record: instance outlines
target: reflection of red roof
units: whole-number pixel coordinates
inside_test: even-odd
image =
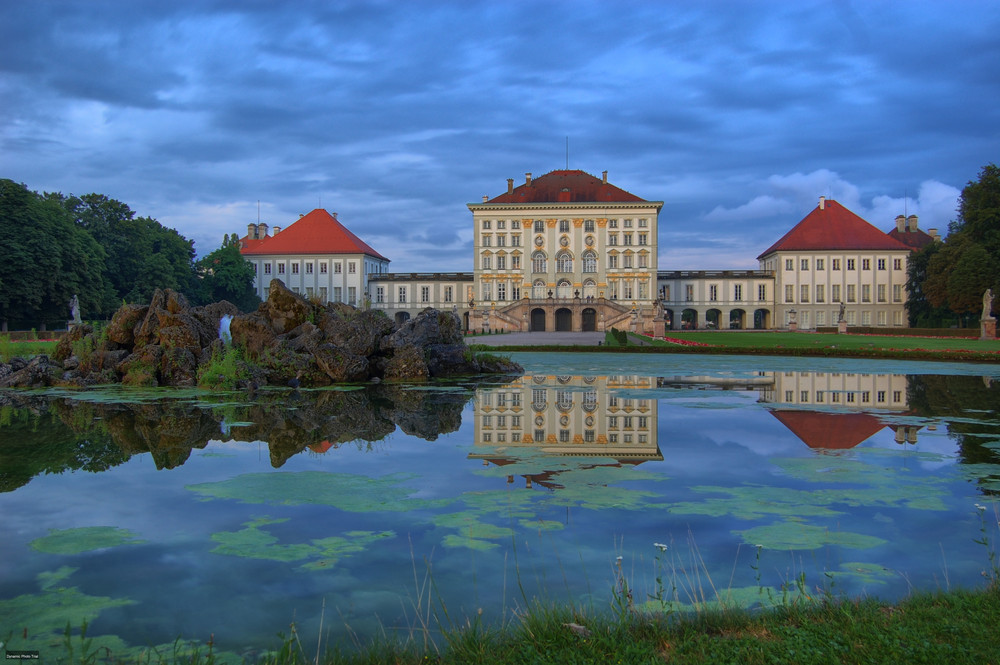
[[[309,445],[308,447],[312,452],[321,454],[326,452],[334,446],[329,440],[325,440],[319,443]]]
[[[877,417],[863,413],[837,413],[794,410],[770,410],[771,414],[790,430],[808,446],[815,449],[848,449],[856,446],[874,435],[886,426]]]
[[[580,170],[555,170],[514,188],[512,192],[508,192],[489,200],[489,203],[512,203],[517,204],[567,202],[643,202],[643,199]]]
[[[759,255],[758,259],[778,251],[845,250],[888,250],[895,251],[911,249],[877,228],[835,201],[826,199],[822,209],[818,206],[772,246]]]
[[[241,249],[242,255],[347,254],[364,254],[381,259],[386,259],[345,227],[333,216],[324,209],[315,209],[280,232]]]

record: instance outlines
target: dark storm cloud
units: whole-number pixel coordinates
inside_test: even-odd
[[[811,210],[819,194],[833,196],[884,229],[902,206],[921,215],[921,226],[947,227],[958,191],[986,163],[997,160],[1000,95],[994,74],[1000,57],[1000,12],[996,3],[782,2],[436,2],[300,2],[179,0],[171,2],[96,1],[4,3],[0,11],[0,174],[39,190],[107,193],[195,239],[200,253],[215,248],[223,236],[256,219],[258,200],[265,222],[285,226],[320,203],[393,261],[393,270],[471,270],[471,217],[465,204],[504,192],[507,180],[566,166],[569,138],[569,166],[598,174],[607,168],[612,182],[646,199],[663,200],[661,268],[754,267],[756,255]]]

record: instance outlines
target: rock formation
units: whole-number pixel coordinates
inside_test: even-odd
[[[90,325],[78,325],[60,341],[52,358],[45,356],[0,365],[0,387],[84,386],[119,382],[139,386],[195,386],[227,350],[218,333],[222,316],[232,316],[229,328],[233,347],[241,352],[236,360],[243,387],[251,389],[266,385],[314,387],[338,383],[377,380],[410,380],[478,374],[519,374],[523,369],[509,360],[476,356],[463,342],[460,319],[453,313],[427,309],[400,326],[379,311],[358,309],[341,303],[317,304],[288,289],[280,280],[272,280],[268,299],[254,312],[242,315],[234,305],[225,301],[202,307],[190,307],[183,295],[171,290],[157,290],[148,306],[122,305],[103,332],[95,332]]]

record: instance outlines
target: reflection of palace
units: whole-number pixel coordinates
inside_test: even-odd
[[[871,414],[872,410],[901,414],[909,412],[907,397],[907,376],[898,374],[872,374],[809,372],[758,372],[759,377],[771,380],[757,386],[761,402],[776,405],[768,408],[770,413],[812,449],[845,449],[854,447],[873,436],[887,425],[881,417]],[[897,443],[916,443],[919,426],[891,425]]]
[[[477,446],[491,446],[495,452],[471,455],[475,457],[494,460],[500,453],[512,455],[519,449],[529,448],[553,455],[611,457],[619,462],[632,463],[663,459],[657,445],[657,402],[655,398],[639,399],[632,397],[630,391],[648,390],[657,384],[654,377],[625,376],[595,377],[534,375],[524,377],[501,387],[478,390],[475,399],[475,439]]]

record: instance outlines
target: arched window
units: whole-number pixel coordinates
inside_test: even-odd
[[[583,294],[585,298],[593,298],[597,296],[596,284],[593,279],[589,279],[584,281],[583,286]]]
[[[587,250],[582,256],[583,264],[583,273],[597,273],[597,256],[595,252],[591,250]]]
[[[565,279],[561,279],[557,284],[557,292],[556,296],[559,298],[568,298],[572,297],[572,286],[571,282]]]
[[[556,255],[557,268],[557,272],[564,273],[573,271],[573,262],[572,255],[568,252],[563,251]]]
[[[537,251],[532,254],[532,273],[543,273],[547,272],[547,262],[545,253],[541,251]]]
[[[535,280],[532,286],[532,298],[537,299],[541,299],[546,297],[545,291],[546,285],[543,280]]]

